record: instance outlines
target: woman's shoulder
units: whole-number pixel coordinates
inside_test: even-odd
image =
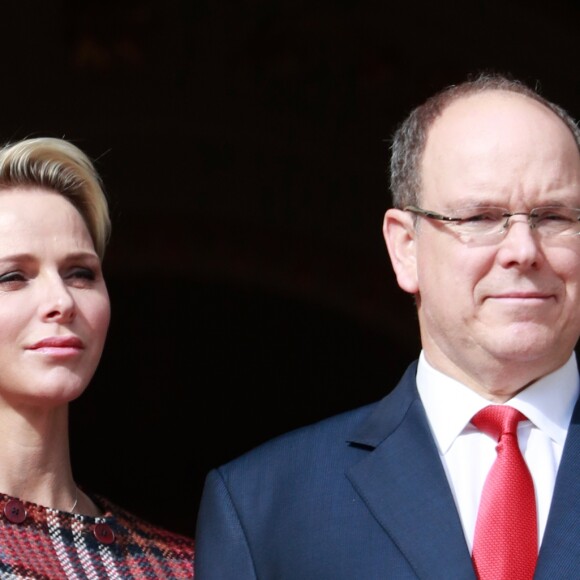
[[[191,576],[186,576],[193,578],[194,544],[193,538],[157,525],[104,497],[97,495],[92,495],[93,499],[102,511],[105,521],[109,521],[117,541],[125,545],[124,547],[136,555],[141,554],[149,559],[153,557],[173,567],[176,578],[183,578],[183,571],[191,571]]]
[[[139,536],[145,541],[156,543],[163,543],[169,546],[182,546],[185,551],[193,551],[194,542],[193,538],[171,530],[163,526],[158,525],[136,514],[105,497],[98,495],[92,495],[93,498],[102,511],[106,518],[112,517],[117,525],[127,532],[129,537],[132,535]]]

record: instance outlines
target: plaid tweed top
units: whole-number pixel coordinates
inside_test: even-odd
[[[0,494],[0,578],[14,580],[23,578],[40,580],[87,579],[95,580],[108,579],[130,580],[159,579],[193,579],[194,542],[191,538],[176,534],[150,524],[99,496],[91,496],[104,515],[95,517],[67,513]]]

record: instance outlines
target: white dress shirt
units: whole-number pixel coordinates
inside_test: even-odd
[[[452,491],[462,523],[468,546],[471,552],[479,501],[487,474],[496,457],[496,442],[489,436],[476,429],[469,421],[480,410],[491,403],[471,389],[433,368],[426,360],[423,351],[418,360],[417,385]],[[559,369],[535,382],[506,403],[522,412],[530,420],[520,422],[518,430],[519,444],[534,481],[537,502],[539,546],[543,537],[554,488],[555,481],[570,420],[579,393],[579,376],[574,352],[567,363]]]

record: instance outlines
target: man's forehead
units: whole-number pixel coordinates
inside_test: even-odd
[[[558,115],[542,103],[524,95],[503,90],[490,90],[484,92],[460,97],[450,104],[433,123],[428,133],[423,158],[423,167],[429,158],[431,163],[440,161],[441,157],[454,152],[460,156],[484,154],[494,151],[498,154],[517,154],[524,151],[529,152],[535,147],[542,149],[549,143],[559,153],[568,156],[571,151],[579,151],[572,131]]]
[[[432,125],[431,130],[459,121],[463,125],[470,122],[489,122],[492,118],[500,119],[504,117],[513,119],[530,115],[537,115],[548,119],[567,129],[566,124],[552,111],[542,103],[526,95],[512,91],[497,89],[488,89],[478,92],[459,96],[446,105]]]

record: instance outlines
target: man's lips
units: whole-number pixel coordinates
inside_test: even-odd
[[[554,295],[549,293],[533,292],[501,292],[503,293],[489,295],[493,298],[505,298],[526,299],[541,298],[539,299],[549,298]]]
[[[526,304],[524,303],[544,302],[555,299],[556,295],[552,293],[534,292],[520,292],[503,292],[496,294],[491,294],[487,295],[485,300],[495,301],[509,303],[515,303]]]

